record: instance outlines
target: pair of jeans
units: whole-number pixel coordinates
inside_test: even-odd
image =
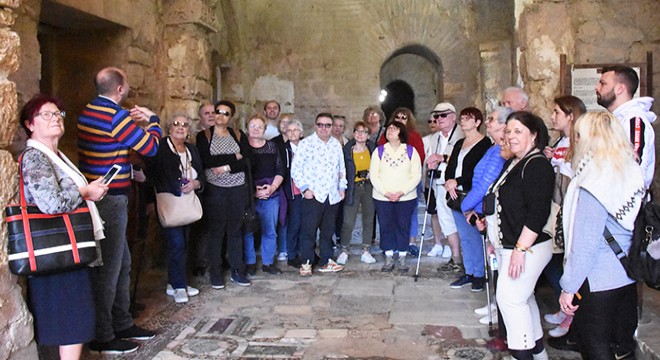
[[[352,237],[352,233],[354,229],[358,211],[361,206],[362,216],[362,242],[363,246],[370,246],[372,238],[372,229],[374,225],[374,213],[375,215],[374,201],[372,197],[373,187],[369,181],[360,183],[356,183],[353,189],[353,202],[351,205],[344,203],[344,215],[341,236],[341,247],[349,247]]]
[[[286,220],[287,224],[286,228],[287,232],[286,238],[287,242],[287,254],[289,260],[294,260],[300,256],[300,233],[302,221],[302,205],[303,199],[302,195],[298,194],[292,199],[288,199],[287,214]]]
[[[304,221],[301,226],[300,242],[301,260],[303,264],[309,260],[310,264],[314,262],[315,254],[314,250],[316,239],[316,232],[320,229],[319,243],[320,251],[320,266],[326,265],[328,260],[332,258],[333,250],[332,236],[335,229],[335,222],[338,204],[331,205],[327,198],[323,204],[315,199],[303,199],[301,208],[302,212],[305,216]]]
[[[241,218],[246,208],[249,194],[245,184],[232,187],[219,187],[208,183],[205,190],[206,197],[205,202],[205,209],[209,216],[210,237],[208,247],[208,254],[210,281],[212,285],[224,284],[222,264],[223,258],[223,249],[226,248],[227,259],[232,270],[243,273],[245,269],[243,258],[243,242]]]
[[[262,265],[268,265],[273,264],[277,247],[277,228],[279,209],[280,198],[277,196],[267,199],[260,199],[256,200],[255,209],[260,218],[261,226],[261,247]],[[256,256],[253,233],[247,233],[244,238],[245,242],[244,257],[245,264],[256,264]]]
[[[408,251],[411,215],[417,206],[417,198],[411,200],[394,202],[388,201],[383,201],[374,199],[374,203],[379,224],[380,224],[380,248],[384,251],[392,250],[397,251]]]
[[[186,278],[186,246],[189,230],[189,225],[163,228],[162,233],[167,240],[168,274],[168,283],[175,289],[185,289],[187,285]]]
[[[128,217],[128,197],[124,195],[107,195],[101,200],[96,202],[99,213],[104,222],[104,228],[105,239],[100,241],[102,254],[103,266],[93,267],[91,275],[96,314],[96,340],[103,342],[113,340],[115,332],[125,330],[133,325],[132,317],[129,311],[130,303],[130,279],[131,257],[126,237],[126,233]]]
[[[578,292],[582,295],[579,309],[576,313],[572,326],[578,332],[580,351],[583,359],[614,359],[615,355],[622,356],[628,353],[634,353],[637,346],[633,336],[637,326],[637,284],[633,283],[616,289],[594,292],[590,291],[588,281],[585,282]]]
[[[463,262],[466,274],[475,276],[476,277],[484,277],[485,273],[484,267],[483,244],[483,240],[481,235],[475,226],[470,225],[462,212],[451,210],[452,212],[460,240]]]
[[[419,228],[418,212],[417,211],[413,211],[411,216],[410,229],[410,238],[416,238],[418,234]],[[417,187],[417,196],[416,200],[418,200],[421,193],[422,195],[423,192],[423,184],[424,183],[420,182]],[[414,203],[417,205],[418,203],[419,202]]]

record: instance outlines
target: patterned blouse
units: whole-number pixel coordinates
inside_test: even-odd
[[[36,205],[43,213],[52,214],[70,212],[81,206],[84,202],[76,184],[63,170],[51,163],[47,155],[36,149],[28,147],[23,154],[22,161],[22,169],[26,201]]]

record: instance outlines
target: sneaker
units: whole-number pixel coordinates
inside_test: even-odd
[[[334,261],[331,259],[329,259],[327,264],[321,267],[320,267],[318,271],[324,273],[329,272],[333,272],[333,273],[341,271],[344,269],[344,266],[338,264]]]
[[[471,291],[474,292],[478,292],[483,291],[484,287],[485,279],[484,277],[473,277],[472,280]]]
[[[451,258],[452,256],[452,251],[449,245],[445,245],[441,255],[440,254],[441,258]]]
[[[337,258],[336,264],[345,265],[348,259],[348,254],[346,251],[342,251],[340,255]]]
[[[560,325],[553,329],[548,332],[549,336],[554,337],[561,337],[567,334],[568,332],[573,319],[573,316],[569,316],[567,315]]]
[[[152,331],[144,329],[134,324],[134,325],[124,330],[116,332],[115,333],[116,338],[122,339],[141,340],[148,340],[154,338],[156,334]]]
[[[376,263],[376,259],[371,255],[369,251],[364,251],[361,256],[361,257],[360,261],[364,263],[371,264]]]
[[[410,270],[410,268],[407,264],[406,262],[406,258],[405,254],[404,256],[399,255],[398,262],[398,267],[400,272],[406,272]]]
[[[408,253],[413,257],[417,257],[419,254],[419,249],[417,245],[415,244],[409,244],[409,246]]]
[[[107,342],[101,342],[94,340],[89,343],[88,346],[89,351],[93,353],[113,355],[111,354],[125,354],[135,352],[139,348],[139,344],[129,341],[115,338]]]
[[[443,250],[444,249],[442,245],[438,244],[435,244],[431,250],[427,254],[427,256],[431,257],[435,257],[441,254],[442,254]]]
[[[498,320],[497,311],[493,311],[491,314],[492,320],[491,324],[497,324],[498,322]],[[486,325],[490,324],[489,323],[489,319],[488,315],[486,315],[479,319],[479,323]]]
[[[175,292],[173,296],[176,303],[186,303],[190,300],[189,299],[186,289],[180,288],[182,289],[175,289],[174,292]]]
[[[227,286],[223,283],[219,284],[215,284],[217,285],[212,284],[211,287],[214,289],[219,290],[227,288],[225,287]]]
[[[232,270],[231,275],[231,281],[241,286],[242,286],[246,287],[251,285],[251,282],[244,274],[237,270]]]
[[[187,289],[187,295],[191,297],[199,294],[199,290],[195,288],[188,286]],[[167,284],[166,290],[166,294],[170,296],[174,296],[175,294],[175,289],[170,285],[172,284]]]
[[[474,312],[475,314],[479,315],[484,316],[488,315],[488,305],[485,306],[480,308],[475,309]],[[498,310],[495,303],[491,303],[491,313],[492,313]]]
[[[287,253],[285,252],[280,252],[277,258],[278,261],[282,262],[287,261]]]
[[[556,312],[558,313],[544,315],[544,318],[546,322],[557,325],[561,324],[567,316],[566,314],[561,311]]]
[[[569,335],[565,335],[560,337],[551,337],[547,339],[548,345],[555,349],[567,351],[579,352],[578,343],[569,338]]]
[[[450,259],[448,263],[445,264],[440,266],[437,270],[438,271],[449,272],[458,273],[463,271],[463,267],[462,263],[457,263],[452,259]]]
[[[393,270],[394,266],[394,261],[393,257],[389,256],[387,256],[386,255],[385,260],[383,267],[381,269],[382,272],[390,272]]]
[[[282,271],[274,264],[270,264],[272,265],[263,265],[262,267],[262,271],[273,275],[277,275],[282,273]]]
[[[307,260],[305,264],[302,264],[299,271],[300,275],[304,277],[313,275],[312,274],[312,265],[311,265],[309,260]]]
[[[472,285],[473,277],[470,275],[464,275],[458,279],[450,284],[450,287],[454,289],[458,289],[468,285]]]

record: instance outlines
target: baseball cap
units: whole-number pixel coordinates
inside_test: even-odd
[[[446,102],[441,102],[443,103],[438,103],[432,112],[445,112],[450,111],[455,113],[456,111],[454,106],[450,103]]]

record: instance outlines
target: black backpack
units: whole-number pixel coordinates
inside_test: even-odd
[[[642,281],[649,287],[656,290],[660,290],[660,206],[649,201],[643,203],[635,222],[631,246],[627,255],[621,249],[607,228],[605,228],[604,234],[608,243],[621,262],[629,277],[638,281]],[[649,254],[648,249],[652,243],[654,250]]]

